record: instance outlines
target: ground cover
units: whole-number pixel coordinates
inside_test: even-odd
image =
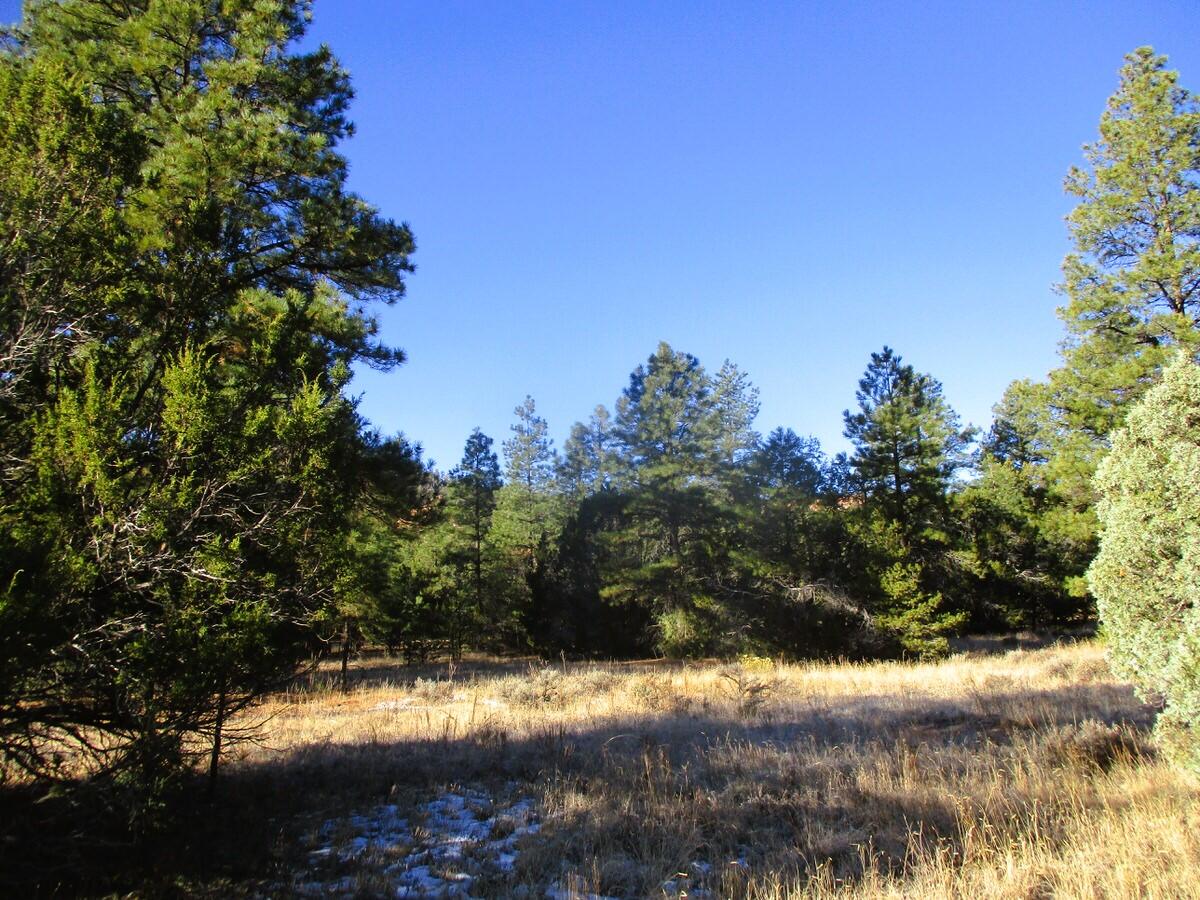
[[[378,657],[357,662],[348,692],[339,691],[335,672],[322,672],[252,712],[263,738],[234,748],[212,807],[196,812],[197,827],[162,857],[139,891],[272,896],[757,897],[1054,897],[1200,896],[1200,787],[1159,759],[1147,737],[1155,713],[1109,673],[1100,644],[1082,640],[1032,648],[977,641],[942,663],[780,664],[756,658],[734,663],[590,663],[480,660],[415,669]]]

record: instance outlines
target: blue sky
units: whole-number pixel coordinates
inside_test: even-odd
[[[404,431],[444,468],[454,465],[473,426],[503,441],[517,403],[531,393],[560,446],[572,423],[601,402],[611,406],[632,370],[662,340],[698,356],[711,371],[732,358],[762,391],[761,431],[783,424],[842,450],[841,418],[871,353],[886,343],[944,384],[946,397],[964,419],[981,425],[1011,379],[1042,376],[1054,366],[1061,333],[1053,287],[1069,245],[1062,216],[1072,207],[1061,180],[1092,138],[1124,53],[1146,43],[1169,55],[1185,86],[1200,90],[1200,10],[1194,2],[726,2],[402,2],[378,0],[315,0],[311,39],[329,43],[353,75],[358,135],[346,145],[352,187],[389,216],[411,223],[419,244],[407,299],[382,313],[384,337],[407,351],[410,361],[391,374],[360,373],[353,385],[365,414],[385,432]],[[11,20],[16,3],[0,0],[0,15]]]

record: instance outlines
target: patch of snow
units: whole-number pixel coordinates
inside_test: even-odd
[[[709,898],[714,896],[713,892],[701,886],[702,881],[711,869],[706,863],[699,866],[694,862],[687,872],[676,873],[672,878],[663,882],[661,889],[665,897],[672,898]]]
[[[710,900],[717,896],[713,888],[711,876],[718,874],[712,864],[704,860],[696,860],[689,863],[685,871],[679,871],[661,884],[661,890],[665,898],[690,898],[690,900]],[[744,857],[726,862],[728,867],[748,868],[748,863]]]
[[[587,882],[577,874],[570,874],[563,881],[549,887],[544,894],[546,900],[619,900],[619,898],[605,896],[589,892]]]
[[[563,887],[560,885],[555,885],[547,889],[545,896],[548,900],[621,900],[618,898],[590,893],[586,893]]]
[[[405,873],[405,881],[396,887],[395,894],[398,898],[444,897],[468,897],[472,877],[463,873],[451,873],[447,875],[435,875],[428,865],[414,867]]]
[[[540,827],[533,801],[526,798],[501,807],[481,791],[449,792],[419,807],[410,820],[400,816],[396,805],[383,805],[366,814],[325,821],[318,832],[321,845],[308,852],[313,869],[352,865],[359,874],[381,884],[396,897],[470,897],[472,884],[484,872],[507,873],[513,870],[518,854],[516,846],[520,838],[537,833]],[[334,878],[337,872],[330,872],[328,880],[316,881],[309,878],[294,887],[302,895],[328,895],[354,893],[363,879]]]

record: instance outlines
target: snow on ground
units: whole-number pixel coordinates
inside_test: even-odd
[[[501,877],[513,869],[518,855],[517,842],[541,828],[531,799],[520,799],[506,806],[497,806],[487,794],[472,789],[446,793],[418,808],[411,819],[400,816],[398,807],[384,804],[367,814],[326,821],[318,831],[317,846],[309,852],[310,878],[293,886],[303,896],[324,896],[364,892],[399,897],[472,897],[472,886],[483,876]]]
[[[403,817],[396,805],[380,805],[368,813],[327,820],[316,831],[306,876],[291,886],[299,896],[319,897],[342,895],[459,898],[496,896],[514,869],[520,840],[536,834],[542,827],[532,799],[519,799],[502,806],[481,790],[450,791],[416,808],[411,817]],[[664,898],[711,898],[715,896],[710,885],[716,873],[712,865],[699,859],[660,885]],[[585,881],[577,876],[569,876],[545,890],[545,900],[617,900],[588,892]],[[727,866],[748,867],[744,858],[727,862]],[[512,894],[530,897],[527,887],[518,886]]]

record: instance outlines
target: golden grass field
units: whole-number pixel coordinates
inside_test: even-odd
[[[754,659],[737,664],[468,662],[415,669],[375,657],[357,662],[345,694],[330,671],[253,711],[262,739],[231,749],[220,789],[241,811],[230,815],[228,842],[251,854],[259,874],[207,887],[211,893],[303,894],[396,895],[385,869],[399,851],[380,847],[337,861],[338,823],[387,803],[421,828],[421,805],[449,791],[473,791],[502,805],[529,798],[540,817],[540,830],[516,839],[517,857],[510,871],[497,872],[467,853],[459,867],[475,865],[472,896],[743,897],[1200,897],[1200,786],[1159,759],[1147,735],[1155,713],[1110,675],[1100,644],[1086,641],[1023,650],[979,642],[942,663],[780,664]],[[316,875],[311,853],[324,834],[336,849]]]

